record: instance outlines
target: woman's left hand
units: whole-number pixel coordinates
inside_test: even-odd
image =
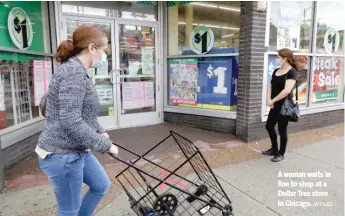
[[[103,136],[108,139],[109,139],[109,134],[105,132],[101,135]]]

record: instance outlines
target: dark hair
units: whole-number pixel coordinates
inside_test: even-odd
[[[287,48],[284,48],[278,51],[278,55],[283,58],[286,58],[288,63],[292,66],[290,67],[292,67],[297,70],[297,66],[292,52],[291,50]]]
[[[87,24],[83,24],[77,28],[73,34],[73,40],[66,40],[62,41],[57,50],[56,59],[59,62],[65,62],[71,57],[78,54],[84,50],[86,48],[87,48],[90,43],[94,43],[97,47],[105,46],[106,41],[103,39],[108,37],[107,36],[105,32],[96,26],[95,25]]]

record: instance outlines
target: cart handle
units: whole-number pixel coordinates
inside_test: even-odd
[[[129,163],[117,155],[109,152],[107,153],[113,158],[123,163],[128,165],[133,166],[133,165]]]
[[[119,148],[128,152],[138,157],[142,158],[143,157],[138,154],[130,150],[129,149],[122,146],[113,142],[112,144]],[[118,155],[117,158],[119,158]]]

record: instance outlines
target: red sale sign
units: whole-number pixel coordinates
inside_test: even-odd
[[[337,90],[338,88],[340,76],[341,62],[341,58],[331,57],[316,57],[315,61],[314,82],[314,92],[325,91],[333,90]]]
[[[314,73],[313,92],[315,100],[317,101],[332,100],[338,98],[338,89],[340,81],[340,72],[342,67],[341,62],[342,58],[332,57],[315,57],[315,63],[314,67],[315,69]]]

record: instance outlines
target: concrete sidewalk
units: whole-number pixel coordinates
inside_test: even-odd
[[[343,215],[344,163],[344,124],[293,134],[289,136],[288,150],[285,160],[279,163],[270,163],[270,157],[263,157],[259,152],[269,147],[269,139],[251,143],[242,143],[228,136],[209,132],[192,130],[180,129],[187,138],[194,134],[191,139],[201,150],[208,163],[213,169],[233,203],[235,215],[267,216],[272,215],[327,215],[338,216]],[[31,179],[31,173],[38,166],[26,166],[33,160],[29,159],[22,162],[24,169],[14,168],[8,171],[8,189],[4,194],[0,194],[0,216],[14,216],[18,215],[33,216],[51,216],[56,215],[56,202],[50,185],[40,174]],[[301,181],[309,182],[308,178],[300,179],[296,177],[278,178],[279,171],[286,172],[309,172],[318,171],[331,173],[331,178],[323,179],[328,185],[323,188],[316,188],[320,191],[328,191],[328,197],[316,197],[318,201],[333,202],[333,207],[310,207],[306,209],[299,207],[278,207],[278,180],[302,182]],[[130,208],[126,196],[118,184],[114,183],[109,193],[101,202],[96,211],[97,216],[114,215],[112,216],[134,215]],[[120,164],[106,158],[99,158],[104,166],[109,176],[113,179],[116,174],[124,168]],[[293,200],[315,201],[315,197],[280,197],[280,201]],[[121,143],[137,143],[143,138],[139,137],[128,136],[123,136]],[[158,140],[167,133],[171,126],[167,127],[162,128],[167,131],[161,135],[157,132],[153,138]],[[142,131],[152,130],[152,127],[134,129]],[[140,133],[131,128],[127,134]],[[289,187],[279,189],[283,191],[297,189]],[[303,191],[315,191],[316,187],[308,190],[303,187]],[[15,178],[20,171],[25,174]],[[147,141],[147,146],[155,140]],[[314,183],[320,178],[313,178]],[[16,187],[22,184],[26,187]],[[33,180],[38,184],[32,184]],[[25,179],[28,175],[30,179]]]
[[[338,137],[337,138],[288,151],[285,160],[280,163],[270,163],[269,156],[215,169],[214,171],[228,195],[232,201],[235,215],[240,216],[255,216],[294,215],[313,216],[317,215],[324,216],[328,215],[337,216],[344,216],[344,137]],[[135,215],[129,207],[126,194],[122,194],[95,215],[97,216]],[[312,182],[314,183],[319,181],[326,182],[328,186],[311,188],[303,187],[299,187],[295,188],[291,187],[278,187],[278,179],[287,182],[294,181],[302,184],[302,182]],[[295,191],[299,190],[312,192],[316,191],[323,192],[327,192],[329,196],[320,196],[314,197],[300,196],[296,193],[295,197],[278,196],[278,190],[284,191],[288,190]],[[293,207],[286,206],[282,207],[278,207],[278,200],[285,202],[289,201],[304,202],[311,202],[311,205],[318,201],[325,203],[332,203],[333,207],[315,206],[305,208],[297,206]],[[327,172],[331,174],[330,178],[314,177],[307,177],[303,178],[291,177],[278,177],[280,171],[286,173],[308,173],[319,172],[323,173]]]
[[[224,145],[229,146],[233,146],[243,142],[237,140],[233,135],[220,133],[182,126],[172,124],[165,123],[161,124],[131,128],[120,129],[108,131],[111,139],[115,142],[139,154],[145,152],[170,134],[170,130],[180,133],[188,137],[191,141],[195,143],[204,150],[210,151],[224,147]],[[6,171],[5,175],[6,181],[6,187],[9,191],[34,187],[48,184],[48,180],[46,177],[41,171],[38,164],[37,156],[34,152],[26,159],[10,169]],[[114,159],[110,158],[106,155],[99,154],[95,154],[96,156],[103,166],[107,167],[112,171],[114,164]],[[121,156],[124,160],[133,159],[134,156],[122,151]],[[168,148],[170,149],[160,149],[165,152],[169,151],[173,152],[177,150],[176,145]]]

